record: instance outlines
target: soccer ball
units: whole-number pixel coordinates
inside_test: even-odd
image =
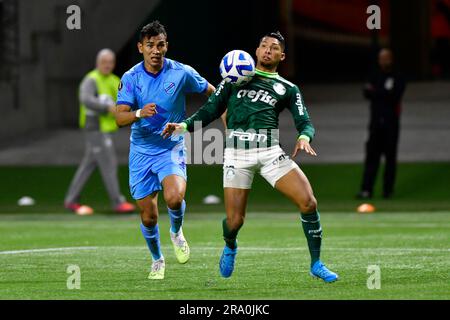
[[[220,74],[224,80],[238,86],[246,83],[251,80],[255,73],[255,63],[251,55],[244,51],[240,50],[234,50],[227,53],[222,59],[220,65]]]

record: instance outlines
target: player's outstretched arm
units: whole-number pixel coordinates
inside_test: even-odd
[[[169,137],[173,134],[180,134],[185,132],[186,130],[186,124],[182,122],[183,123],[167,123],[161,134],[163,137],[165,139]]]
[[[298,139],[293,152],[291,156],[292,159],[296,157],[298,153],[299,152],[304,150],[307,154],[309,154],[313,156],[317,156],[317,154],[311,146],[308,140],[301,137],[301,138]]]
[[[117,105],[117,111],[115,114],[116,120],[116,124],[120,127],[129,125],[133,123],[141,118],[145,118],[150,117],[156,114],[157,112],[155,103],[149,103],[142,108],[135,111],[131,110],[131,107],[127,105]]]

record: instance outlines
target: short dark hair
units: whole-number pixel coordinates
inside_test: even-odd
[[[167,33],[164,26],[157,20],[154,21],[146,25],[141,29],[139,38],[139,42],[142,42],[146,37],[148,38],[162,34],[167,38]]]
[[[286,49],[285,48],[285,40],[280,31],[275,31],[277,32],[270,32],[266,34],[262,37],[261,38],[259,44],[263,39],[263,38],[267,37],[271,37],[277,39],[280,43],[282,50]]]

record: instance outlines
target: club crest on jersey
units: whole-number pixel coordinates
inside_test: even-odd
[[[163,85],[164,89],[167,94],[172,95],[175,91],[176,86],[174,82],[165,82]]]
[[[283,95],[286,93],[286,89],[285,86],[280,83],[275,83],[273,86],[273,88],[277,94],[282,95]]]

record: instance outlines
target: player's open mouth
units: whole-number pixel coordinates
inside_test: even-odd
[[[150,59],[154,62],[158,62],[161,61],[161,57],[153,57]]]

